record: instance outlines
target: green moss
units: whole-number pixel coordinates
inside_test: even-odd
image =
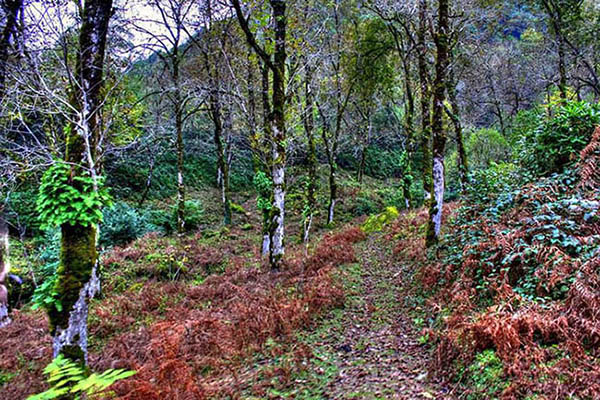
[[[58,295],[58,299],[62,307],[51,307],[48,313],[50,320],[51,334],[54,335],[57,327],[66,328],[68,325],[70,312],[78,299],[81,289],[89,281],[98,256],[95,244],[96,230],[94,226],[87,226],[64,224],[62,228],[60,262],[57,271],[56,291]],[[65,356],[69,350],[65,349]]]
[[[361,227],[361,230],[366,233],[371,233],[381,231],[383,227],[387,225],[391,222],[398,218],[399,213],[396,207],[391,206],[386,208],[383,212],[379,214],[370,216]]]

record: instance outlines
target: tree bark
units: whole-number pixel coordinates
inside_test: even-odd
[[[286,0],[270,0],[273,11],[273,18],[275,22],[275,45],[273,79],[273,108],[272,112],[273,140],[273,165],[272,170],[274,199],[272,213],[273,232],[272,236],[270,260],[272,269],[279,270],[285,250],[284,242],[285,196],[285,176],[286,154],[285,141],[286,137],[285,126],[285,65],[287,56],[286,51]]]
[[[5,87],[8,63],[10,44],[16,28],[18,15],[23,5],[23,0],[2,0],[0,4],[5,14],[5,23],[0,38],[0,99],[2,99],[6,91]]]
[[[59,300],[62,306],[60,310],[54,306],[48,310],[55,357],[61,354],[78,363],[87,363],[87,323],[88,301],[99,289],[99,282],[97,274],[98,258],[96,247],[96,226],[64,223],[61,227],[61,246],[56,288]],[[103,83],[103,69],[105,48],[109,21],[112,13],[112,0],[87,0],[84,5],[77,58],[76,79],[77,84],[72,89],[72,102],[77,112],[78,123],[71,129],[66,140],[66,150],[65,161],[71,165],[71,186],[78,188],[78,182],[72,178],[83,175],[87,168],[93,179],[96,179],[96,147],[100,134],[100,115],[101,101],[100,94]]]
[[[270,123],[271,113],[271,106],[269,98],[269,93],[270,85],[269,81],[270,77],[269,70],[264,63],[261,70],[261,80],[262,88],[261,92],[263,111],[263,136],[266,153],[266,169],[269,170],[269,175],[271,175],[272,161],[272,153],[269,148],[272,146],[271,121]],[[263,235],[262,250],[262,256],[265,257],[269,255],[271,246],[271,232],[270,211],[266,209],[263,209],[263,222],[262,231]],[[268,195],[272,204],[273,201],[273,193],[271,189],[271,193],[263,193],[262,196]]]
[[[1,5],[5,15],[5,24],[2,30],[0,41],[0,100],[2,100],[6,92],[6,78],[8,65],[9,51],[12,38],[16,29],[18,14],[23,5],[23,0],[3,0]],[[6,325],[11,322],[8,313],[8,291],[6,279],[10,270],[9,254],[9,233],[5,218],[4,211],[5,205],[0,203],[0,327]]]
[[[175,114],[176,144],[177,164],[177,234],[182,236],[185,232],[185,194],[184,171],[184,160],[185,152],[183,136],[183,102],[181,94],[180,81],[179,76],[180,72],[180,68],[178,50],[174,48],[172,71],[172,75],[174,86],[173,102],[174,106]]]
[[[456,87],[457,83],[455,77],[454,72],[451,68],[449,71],[447,92],[450,105],[450,110],[448,110],[448,115],[453,123],[458,155],[458,161],[459,179],[462,193],[465,193],[469,182],[468,177],[468,161],[464,141],[462,123],[460,117],[460,109],[458,103],[456,92]]]
[[[243,14],[239,0],[231,0],[234,9],[241,28],[248,42],[272,73],[273,77],[272,111],[270,117],[270,124],[272,143],[272,161],[271,174],[273,186],[273,201],[269,220],[270,226],[270,250],[269,259],[272,270],[279,270],[285,250],[284,243],[285,196],[286,135],[285,122],[285,107],[286,103],[285,88],[285,67],[287,55],[286,50],[286,29],[287,25],[285,0],[270,0],[274,25],[275,46],[273,59],[257,42],[246,19]]]
[[[10,271],[9,246],[9,236],[8,227],[5,220],[1,216],[4,214],[0,214],[0,324],[0,328],[7,325],[11,322],[9,315],[8,293],[7,282],[8,274]]]
[[[445,187],[444,170],[444,158],[446,139],[446,134],[444,128],[443,119],[445,96],[447,85],[448,52],[449,18],[449,0],[439,0],[438,13],[438,24],[435,36],[436,51],[437,51],[435,71],[436,69],[436,75],[434,85],[433,116],[432,122],[433,136],[433,145],[432,149],[433,159],[433,166],[432,170],[433,180],[432,200],[429,213],[429,220],[427,236],[427,245],[430,246],[438,242],[442,222],[443,200]]]
[[[370,144],[370,140],[372,135],[372,126],[371,113],[372,112],[368,111],[366,116],[367,124],[367,135],[362,144],[361,153],[358,170],[358,180],[359,184],[362,184],[366,167],[366,160],[368,148]]]
[[[312,225],[314,212],[316,205],[317,168],[317,162],[316,145],[314,135],[314,100],[312,90],[312,70],[309,64],[306,68],[305,85],[305,95],[304,126],[308,144],[308,181],[306,189],[307,212],[304,216],[303,233],[303,238],[306,248],[308,249],[310,230]]]
[[[432,180],[431,137],[431,92],[429,86],[429,75],[426,56],[427,57],[426,35],[427,29],[427,11],[428,5],[427,0],[420,0],[419,5],[418,55],[418,63],[421,99],[421,136],[422,166],[422,175],[424,195],[424,199],[427,206],[431,197],[432,185]]]

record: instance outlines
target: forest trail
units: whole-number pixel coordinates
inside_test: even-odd
[[[429,357],[427,349],[418,343],[419,333],[410,318],[402,288],[409,283],[403,280],[410,275],[404,266],[395,261],[384,241],[383,235],[373,234],[364,242],[357,245],[358,264],[349,267],[348,271],[351,276],[350,293],[347,298],[345,308],[333,312],[320,330],[320,342],[313,344],[316,354],[327,355],[334,371],[322,393],[324,398],[331,399],[451,399],[447,388],[429,379],[427,372]]]

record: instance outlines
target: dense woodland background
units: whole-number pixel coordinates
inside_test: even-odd
[[[600,127],[600,4],[594,0],[463,1],[453,0],[80,0],[1,0],[0,49],[0,397],[18,399],[49,390],[35,399],[74,398],[81,392],[101,392],[98,398],[140,399],[269,398],[333,398],[590,399],[600,397]]]

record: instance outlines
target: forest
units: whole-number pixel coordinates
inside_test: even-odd
[[[600,2],[591,0],[0,0],[0,400],[82,399],[157,400],[244,399],[480,399],[600,399]]]

